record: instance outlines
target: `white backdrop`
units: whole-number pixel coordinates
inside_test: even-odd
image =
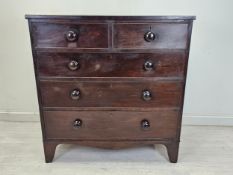
[[[184,113],[191,123],[214,123],[218,122],[233,123],[233,30],[233,0],[178,0],[174,1],[166,0],[71,0],[42,0],[38,1],[34,0],[1,0],[0,3],[0,99],[0,113],[18,113],[27,114],[37,113],[38,109],[33,68],[28,27],[27,22],[24,18],[24,14],[49,14],[90,15],[196,15],[197,19],[194,23],[188,72],[187,85],[185,100]]]

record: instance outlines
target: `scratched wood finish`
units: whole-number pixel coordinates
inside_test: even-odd
[[[179,111],[166,111],[166,112],[157,110],[152,113],[144,112],[116,111],[115,112],[109,111],[78,111],[80,112],[72,111],[44,111],[45,118],[45,122],[50,124],[46,126],[47,137],[50,139],[58,138],[59,139],[81,139],[90,140],[97,139],[101,140],[110,139],[126,139],[131,140],[147,138],[174,138],[176,135],[176,124],[178,120]],[[150,121],[150,128],[144,130],[141,126],[141,121],[145,118]],[[80,128],[76,128],[72,125],[76,119],[82,119],[82,124]],[[65,116],[66,120],[63,120]]]
[[[194,16],[60,16],[26,15],[29,25],[36,80],[45,158],[45,162],[52,162],[57,144],[69,143],[115,149],[140,145],[157,144],[165,144],[170,162],[177,163],[179,146],[186,76],[192,28]],[[81,91],[80,100],[71,100],[70,92],[77,87]],[[69,41],[67,31],[71,30],[78,32],[78,38],[74,41]],[[67,66],[74,58],[79,64],[79,69],[71,71]],[[152,97],[149,101],[142,100],[142,90],[150,90]],[[147,71],[142,67],[146,60],[154,63],[153,69]],[[78,125],[81,119],[82,126],[74,129],[74,119]]]
[[[148,23],[128,24],[123,23],[118,24],[118,23],[114,25],[114,47],[119,48],[136,48],[141,49],[145,48],[158,49],[184,49],[187,47],[188,29],[188,24],[184,24],[160,23],[152,23],[146,24]],[[158,35],[158,38],[151,42],[147,42],[144,38],[145,33],[149,31],[151,31],[157,35]]]
[[[54,47],[81,48],[107,48],[108,46],[108,26],[106,23],[104,24],[60,24],[40,23],[35,23],[31,25],[34,32],[34,46],[38,48],[50,47]],[[69,30],[74,30],[74,29],[79,31],[79,35],[77,41],[73,42],[70,42],[66,40],[65,35]]]
[[[42,98],[43,100],[42,105],[46,107],[175,107],[180,106],[182,101],[181,99],[183,84],[182,82],[130,82],[118,82],[114,81],[110,82],[95,82],[94,80],[88,82],[76,81],[66,82],[52,81],[54,82],[46,81],[41,81],[40,84]],[[78,89],[81,92],[80,99],[76,100],[73,100],[70,95],[74,89]],[[142,96],[143,90],[149,90],[152,96],[151,100],[147,101],[143,100]]]
[[[43,52],[38,54],[38,66],[39,76],[42,77],[50,76],[53,77],[178,77],[183,77],[185,64],[185,52],[163,53],[156,53],[152,54],[148,53],[134,54],[92,54],[58,53],[51,53]],[[76,61],[80,64],[76,70],[69,70],[68,64],[72,61]],[[152,70],[146,70],[144,67],[144,63],[148,61],[154,64]]]

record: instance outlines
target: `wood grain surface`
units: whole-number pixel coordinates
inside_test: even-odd
[[[177,77],[175,76],[183,77],[185,64],[185,52],[159,53],[147,53],[129,54],[125,53],[121,54],[110,54],[106,53],[102,54],[99,53],[93,54],[59,53],[55,53],[40,52],[38,55],[38,72],[40,77],[44,77],[48,76],[55,77]],[[79,65],[77,69],[72,71],[68,66],[71,61],[76,61]],[[153,70],[145,70],[144,65],[147,61],[153,63]]]
[[[54,112],[46,111],[44,113],[45,117],[47,138],[50,139],[81,139],[90,140],[123,139],[131,140],[140,139],[148,139],[163,138],[167,139],[176,137],[176,125],[178,118],[179,113],[176,111],[167,110],[166,112],[158,110],[150,113],[146,112],[141,112],[133,111],[135,112],[125,111],[90,111],[78,111],[80,112],[72,111],[52,111]],[[141,127],[141,122],[144,118],[150,122],[150,127],[146,130]],[[82,119],[82,126],[79,128],[75,128],[72,123],[77,119]]]
[[[182,104],[181,94],[182,94],[183,83],[174,81],[164,81],[129,82],[113,81],[109,82],[101,81],[100,82],[95,80],[86,82],[78,81],[50,81],[45,80],[40,82],[41,93],[43,101],[42,105],[46,107],[176,107]],[[152,96],[151,100],[147,101],[143,100],[142,93],[145,89],[146,90],[150,91]],[[73,90],[78,89],[80,92],[80,99],[76,100],[73,100],[70,95]]]

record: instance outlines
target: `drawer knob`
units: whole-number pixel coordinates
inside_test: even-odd
[[[78,38],[79,33],[76,29],[72,29],[72,30],[67,31],[65,35],[67,40],[67,41],[72,42],[76,41]]]
[[[150,126],[150,122],[147,120],[145,119],[141,121],[141,127],[144,129],[148,129]]]
[[[142,92],[142,96],[143,100],[147,101],[151,100],[152,96],[150,91],[149,90],[145,90]]]
[[[70,95],[73,100],[78,100],[79,99],[81,94],[80,90],[76,89],[74,89],[71,93]]]
[[[149,31],[145,33],[144,38],[147,42],[151,42],[154,41],[157,37],[158,36],[154,33],[150,31]]]
[[[149,61],[146,61],[144,64],[144,69],[147,71],[151,71],[154,67],[154,66],[153,62]]]
[[[73,122],[73,126],[76,128],[80,128],[82,125],[82,120],[81,119],[77,119]]]
[[[78,61],[74,60],[70,61],[68,64],[68,68],[73,71],[77,70],[78,68],[79,70],[80,65]]]

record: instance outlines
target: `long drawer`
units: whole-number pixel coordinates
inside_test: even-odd
[[[113,111],[87,111],[89,112],[81,111],[44,111],[44,115],[46,136],[49,139],[82,139],[89,140],[96,139],[100,140],[107,139],[123,139],[132,140],[137,139],[164,138],[162,139],[170,138],[174,138],[176,135],[177,125],[179,112],[175,110],[159,110],[157,111],[149,112],[145,112]]]
[[[44,107],[161,107],[180,106],[182,101],[183,83],[182,81],[161,81],[145,80],[141,81],[133,80],[126,81],[114,80],[114,79],[106,81],[102,80],[93,80],[89,81],[76,80],[72,81],[62,81],[40,80],[40,86],[42,98],[42,103]]]
[[[102,54],[98,53],[94,54],[60,53],[49,53],[39,52],[37,55],[38,68],[39,76],[42,77],[48,76],[53,77],[170,77],[175,77],[180,76],[181,78],[184,74],[185,58],[185,52],[159,53],[121,54],[110,54],[106,53]]]

